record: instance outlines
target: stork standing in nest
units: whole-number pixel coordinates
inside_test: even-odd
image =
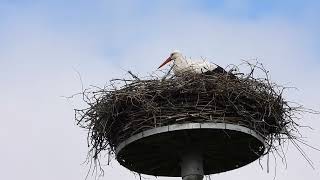
[[[223,68],[215,64],[210,63],[204,60],[195,62],[190,60],[188,60],[184,57],[180,51],[176,50],[171,53],[169,58],[168,58],[160,65],[158,69],[162,67],[168,63],[172,61],[173,61],[173,67],[172,67],[174,74],[179,76],[180,75],[187,73],[201,74],[204,73],[227,73]]]

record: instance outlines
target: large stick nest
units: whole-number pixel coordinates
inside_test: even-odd
[[[76,110],[76,119],[80,126],[88,129],[88,143],[91,148],[90,152],[93,158],[97,159],[102,151],[106,150],[113,153],[118,144],[133,135],[152,128],[178,123],[197,122],[224,122],[238,124],[254,130],[264,137],[269,146],[265,153],[267,153],[284,139],[292,139],[297,131],[298,124],[294,122],[296,112],[301,111],[301,106],[290,106],[288,102],[283,99],[282,93],[284,88],[273,83],[269,79],[266,70],[261,66],[247,64],[249,68],[249,73],[243,74],[236,71],[235,75],[217,73],[197,74],[188,74],[178,77],[171,74],[161,78],[155,77],[150,77],[146,79],[140,79],[132,74],[133,78],[129,79],[117,79],[111,81],[111,86],[93,91],[87,91],[83,92],[84,99],[89,106],[85,109]],[[255,69],[259,69],[262,74],[262,78],[258,78],[254,77]],[[120,87],[115,85],[121,83]]]

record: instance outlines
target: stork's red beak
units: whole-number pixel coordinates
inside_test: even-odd
[[[172,61],[171,57],[170,57],[164,61],[158,68],[159,69],[160,68],[171,61]]]

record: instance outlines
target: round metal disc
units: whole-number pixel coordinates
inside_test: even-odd
[[[265,147],[264,139],[254,131],[246,127],[233,124],[221,123],[190,123],[186,124],[177,124],[155,128],[137,134],[120,143],[116,150],[116,157],[121,165],[129,169],[138,173],[159,176],[165,176],[178,177],[181,175],[180,164],[180,158],[183,153],[195,148],[199,150],[203,158],[203,167],[205,175],[213,174],[223,172],[241,167],[250,163],[256,160],[263,154]]]

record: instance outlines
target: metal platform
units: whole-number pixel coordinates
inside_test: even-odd
[[[121,165],[129,169],[138,173],[159,176],[179,177],[182,173],[181,168],[182,155],[188,153],[192,149],[196,149],[201,156],[203,161],[203,174],[206,175],[224,172],[244,166],[258,159],[263,153],[265,149],[264,139],[254,131],[246,127],[233,124],[221,123],[190,123],[186,124],[177,124],[155,128],[136,134],[119,144],[116,150],[116,157]]]

